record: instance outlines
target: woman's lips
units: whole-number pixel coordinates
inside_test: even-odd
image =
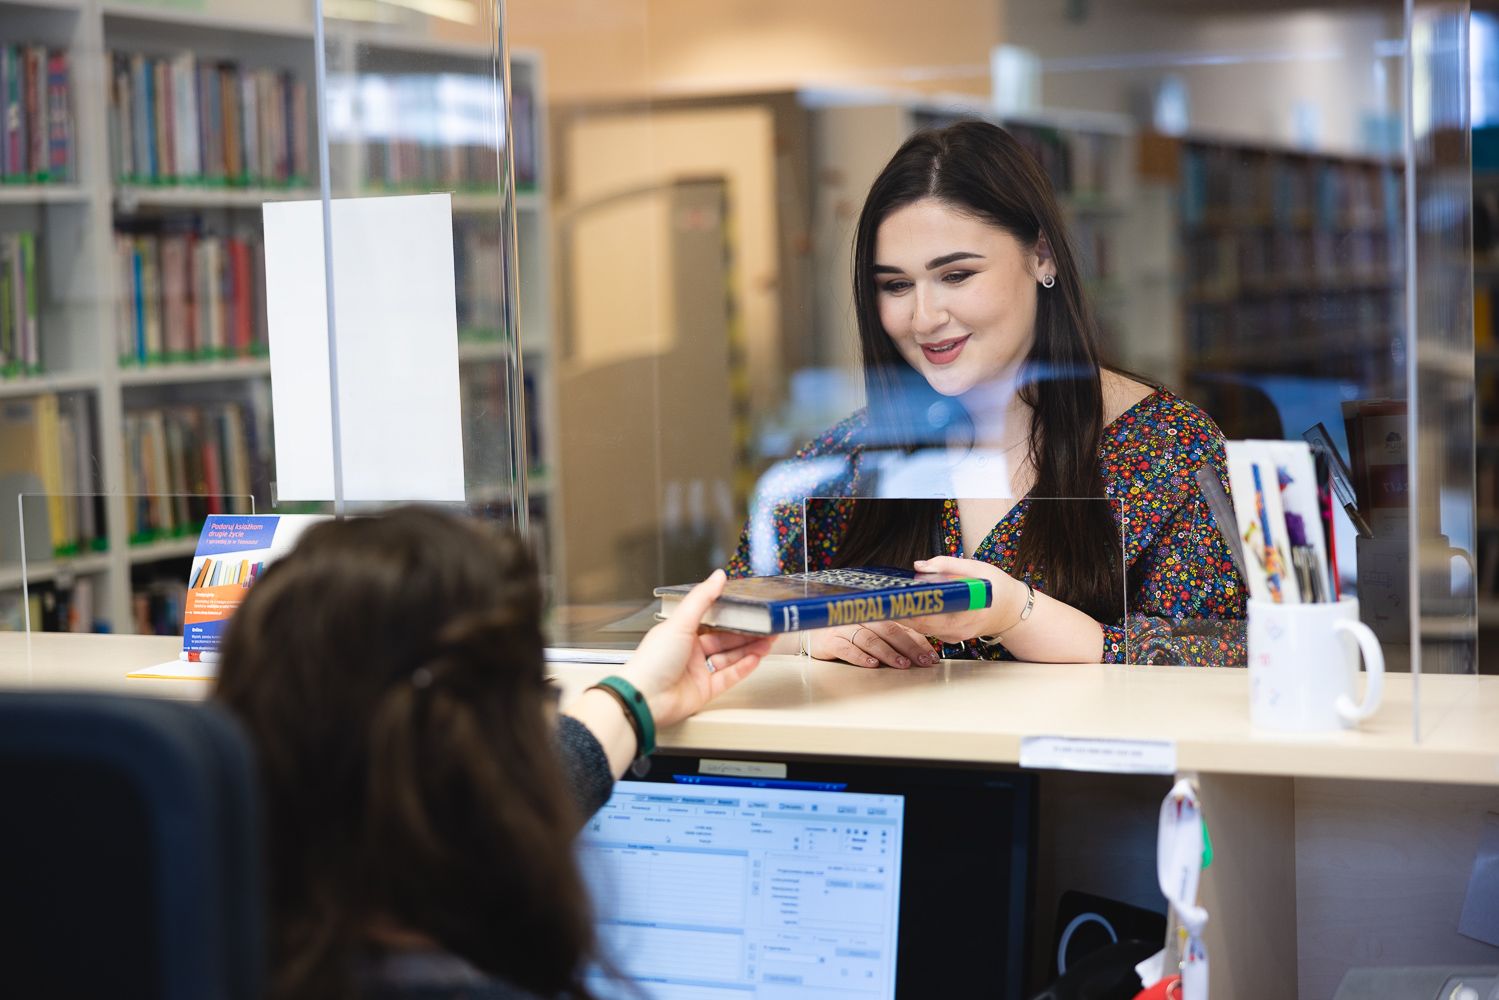
[[[956,360],[961,353],[970,335],[966,335],[962,337],[953,338],[932,344],[920,345],[924,356],[931,364],[940,366],[950,364]]]

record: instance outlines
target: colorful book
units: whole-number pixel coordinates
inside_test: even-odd
[[[993,592],[988,580],[921,573],[886,566],[825,570],[778,576],[741,578],[728,581],[721,596],[703,618],[704,625],[761,635],[989,608]],[[662,615],[670,614],[694,584],[656,588],[654,594],[662,599]]]

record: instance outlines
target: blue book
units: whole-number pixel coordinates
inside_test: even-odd
[[[713,627],[759,634],[769,634],[989,608],[993,589],[987,580],[938,574],[921,574],[888,566],[825,570],[777,576],[731,579],[702,622]],[[653,593],[662,600],[661,614],[668,615],[694,585],[688,584],[657,588]]]

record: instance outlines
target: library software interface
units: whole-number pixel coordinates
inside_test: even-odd
[[[595,975],[589,985],[602,996],[646,996],[654,1000],[711,1000],[752,997],[785,1000],[835,996],[857,1000],[894,997],[901,847],[904,817],[903,796],[843,792],[819,788],[744,787],[621,781],[607,805],[590,820],[580,841],[580,860],[593,897],[601,950],[630,986]]]

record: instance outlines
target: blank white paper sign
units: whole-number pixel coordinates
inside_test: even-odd
[[[465,500],[459,388],[451,200],[449,194],[332,200],[331,206],[343,490],[345,499],[369,501]],[[333,459],[321,201],[265,203],[264,207],[267,307],[278,500],[331,500],[334,496]]]

